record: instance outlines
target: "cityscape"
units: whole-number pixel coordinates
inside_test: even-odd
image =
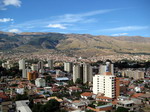
[[[150,17],[149,10],[150,0],[114,0],[114,3],[110,0],[71,0],[40,1],[34,0],[29,1],[23,0],[0,0],[0,82],[0,112],[150,112],[150,31]]]

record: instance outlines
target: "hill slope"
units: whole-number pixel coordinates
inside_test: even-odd
[[[12,50],[17,52],[21,51],[28,52],[32,52],[37,51],[40,49],[49,49],[57,51],[65,52],[66,53],[71,52],[75,54],[83,54],[86,56],[96,55],[103,54],[132,54],[130,53],[139,54],[150,54],[150,38],[148,38],[137,36],[121,36],[117,37],[105,36],[95,36],[87,34],[69,34],[51,33],[47,33],[35,32],[16,34],[14,33],[0,32],[0,49],[1,51]]]

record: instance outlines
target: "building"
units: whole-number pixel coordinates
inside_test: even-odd
[[[27,78],[28,72],[31,72],[31,69],[27,68],[26,69],[22,69],[22,78]]]
[[[69,72],[69,73],[72,72],[73,68],[73,63],[69,62],[64,62],[64,71]]]
[[[136,80],[140,79],[144,79],[144,75],[145,77],[144,72],[145,71],[133,70],[130,69],[122,71],[122,75],[126,77],[133,78]]]
[[[82,83],[92,82],[92,78],[93,76],[92,72],[92,68],[90,64],[88,63],[83,63],[77,64],[78,63],[74,64],[73,69],[73,82],[75,83],[78,78],[79,78],[84,82]]]
[[[48,65],[49,69],[53,70],[54,69],[53,64],[53,60],[48,60]]]
[[[38,70],[43,69],[44,69],[44,62],[43,61],[39,61],[38,64]]]
[[[98,93],[104,94],[105,97],[113,98],[117,98],[117,95],[118,97],[120,93],[118,92],[120,91],[119,88],[120,86],[118,77],[117,79],[116,76],[112,75],[114,73],[110,73],[113,72],[112,68],[113,70],[113,66],[109,63],[111,65],[109,65],[105,68],[103,68],[107,71],[106,72],[102,72],[102,74],[98,74],[93,77],[93,93],[96,94],[100,94]],[[107,68],[108,67],[112,66],[110,67],[112,67],[111,69]],[[100,70],[103,71],[105,70]]]
[[[38,78],[38,73],[35,71],[31,72],[28,72],[27,75],[27,79],[30,80],[36,80],[34,79]]]
[[[31,69],[33,71],[38,71],[38,65],[36,64],[32,64]]]
[[[16,112],[32,112],[28,105],[29,105],[29,100],[20,100],[22,101],[17,101],[15,102],[16,106]]]
[[[19,61],[19,70],[21,70],[25,69],[25,61],[26,60],[22,59],[20,60]]]
[[[37,78],[35,81],[35,85],[38,87],[45,87],[46,86],[46,82],[45,79],[41,78]]]
[[[114,65],[109,62],[105,62],[107,63],[104,65],[100,65],[99,74],[102,74],[106,72],[111,72],[113,76],[114,74],[114,68],[113,70],[114,66],[113,68]]]
[[[73,69],[73,82],[75,83],[77,79],[78,78],[82,77],[80,75],[80,65],[78,64],[74,64]]]

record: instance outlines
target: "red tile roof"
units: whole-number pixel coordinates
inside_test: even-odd
[[[103,96],[100,96],[96,98],[103,99],[111,99],[113,98]]]
[[[94,94],[90,92],[85,92],[80,95],[85,96],[92,96]]]
[[[132,97],[135,98],[139,97],[143,95],[143,93],[135,93],[137,94],[133,94]]]
[[[9,98],[4,92],[0,92],[0,98],[5,99],[9,99]]]

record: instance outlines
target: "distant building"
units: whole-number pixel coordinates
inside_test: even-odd
[[[41,78],[37,78],[35,81],[35,85],[38,87],[45,87],[46,86],[46,82],[45,79]]]
[[[21,94],[23,95],[24,93],[24,88],[16,88],[16,93]]]
[[[38,78],[38,73],[35,71],[31,72],[28,72],[27,77],[28,80],[36,80],[34,79]]]
[[[48,60],[48,65],[49,69],[53,70],[54,69],[53,64],[53,60]]]
[[[71,71],[72,73],[73,67],[73,63],[69,62],[64,62],[64,71],[66,71],[70,73]]]
[[[73,82],[75,83],[78,78],[79,78],[84,82],[82,83],[92,82],[92,78],[93,76],[92,72],[92,68],[90,64],[88,63],[83,63],[77,64],[78,63],[74,64],[73,69]]]
[[[38,65],[36,64],[32,64],[31,69],[33,71],[38,71]]]
[[[31,72],[31,69],[27,68],[26,69],[22,69],[22,78],[27,78],[28,72]]]
[[[43,61],[39,61],[38,64],[38,70],[43,69],[44,69],[44,62]]]
[[[130,78],[134,78],[135,80],[140,79],[144,79],[145,73],[144,75],[144,71],[135,70],[131,70],[130,69],[122,71],[122,75],[126,77],[126,76]]]
[[[21,70],[25,69],[25,61],[26,60],[22,59],[20,60],[19,61],[19,70]]]
[[[100,65],[99,74],[102,74],[107,72],[111,72],[112,74],[113,75],[114,75],[114,71],[113,67],[114,65],[109,62],[105,62],[107,63],[104,65]]]

